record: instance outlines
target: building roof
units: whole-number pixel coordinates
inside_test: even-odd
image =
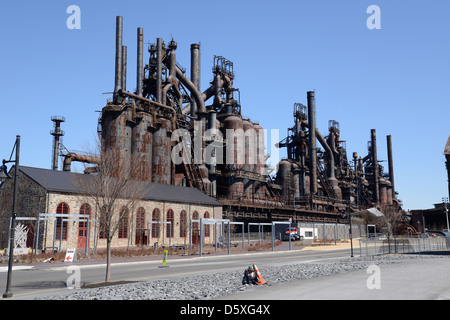
[[[221,206],[221,203],[197,189],[189,187],[176,186],[149,182],[144,185],[142,198],[146,200],[151,200],[172,202],[196,204],[202,205]],[[81,193],[79,179],[93,179],[91,175],[65,171],[61,171],[38,168],[24,166],[20,166],[20,171],[40,185],[48,191],[55,192],[76,193]]]

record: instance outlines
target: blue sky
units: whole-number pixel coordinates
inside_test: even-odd
[[[387,161],[386,136],[392,135],[396,189],[405,209],[429,208],[447,194],[447,180],[443,150],[449,136],[450,64],[450,2],[446,0],[395,1],[367,0],[226,1],[105,1],[60,0],[56,1],[3,1],[0,13],[0,31],[3,44],[0,51],[0,89],[1,95],[0,158],[9,158],[17,134],[21,135],[21,165],[51,168],[52,128],[51,115],[65,116],[63,144],[70,150],[83,150],[93,145],[99,113],[114,86],[115,17],[120,14],[124,19],[124,45],[128,45],[128,90],[135,88],[136,27],[144,27],[144,41],[154,43],[159,36],[167,43],[173,37],[178,44],[177,60],[189,71],[190,44],[201,42],[201,88],[206,89],[212,79],[211,67],[214,55],[221,55],[234,62],[235,86],[240,89],[243,115],[257,121],[266,129],[280,129],[280,138],[284,138],[288,127],[293,126],[292,112],[295,101],[306,104],[306,91],[316,91],[316,119],[319,130],[326,136],[329,119],[340,122],[341,139],[345,140],[349,159],[354,151],[365,157],[371,129],[377,129],[378,158]],[[66,8],[77,4],[81,10],[81,30],[71,30],[66,27]],[[365,23],[370,15],[366,11],[370,5],[379,5],[381,12],[381,30],[369,30]]]

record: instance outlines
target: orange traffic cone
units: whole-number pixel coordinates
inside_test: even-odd
[[[263,280],[262,276],[257,266],[255,265],[257,264],[253,264],[256,274],[257,279],[257,283],[258,285],[267,284],[267,282]]]

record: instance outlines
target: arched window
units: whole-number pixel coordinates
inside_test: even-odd
[[[67,233],[68,225],[67,221],[63,221],[64,217],[57,217],[56,224],[56,233],[55,238],[58,239],[67,240]],[[61,202],[57,207],[56,213],[59,214],[69,214],[69,207],[66,202]]]
[[[143,245],[144,243],[144,236],[146,227],[145,226],[145,209],[141,207],[139,207],[136,214],[136,245]]]
[[[123,239],[128,237],[128,208],[124,207],[123,206],[120,212],[118,233],[118,237],[119,239]]]
[[[204,235],[205,237],[209,237],[210,235],[210,225],[208,224],[204,224]],[[207,210],[204,214],[204,218],[208,218],[209,220],[210,216],[210,215],[208,211]]]
[[[136,244],[143,244],[142,242],[143,236],[144,238],[145,226],[145,209],[141,207],[137,209],[136,216]]]
[[[193,222],[192,225],[192,231],[193,235],[198,236],[199,234],[199,222]],[[192,215],[192,220],[199,220],[199,213],[196,211],[194,211]]]
[[[153,223],[152,226],[152,238],[159,238],[159,224],[157,223]],[[160,221],[160,210],[157,208],[155,208],[152,213],[152,221]]]
[[[182,238],[186,237],[187,221],[187,214],[185,210],[182,210],[180,214],[180,237],[182,237]]]
[[[166,232],[166,237],[168,238],[172,238],[174,235],[174,213],[172,209],[170,209],[167,211],[167,215],[166,219],[168,223],[169,222],[171,223],[167,225]]]

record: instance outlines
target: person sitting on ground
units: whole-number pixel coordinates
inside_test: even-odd
[[[242,283],[243,285],[248,284],[246,285],[253,284],[257,284],[257,279],[255,270],[252,264],[244,271],[244,276],[242,280]]]

